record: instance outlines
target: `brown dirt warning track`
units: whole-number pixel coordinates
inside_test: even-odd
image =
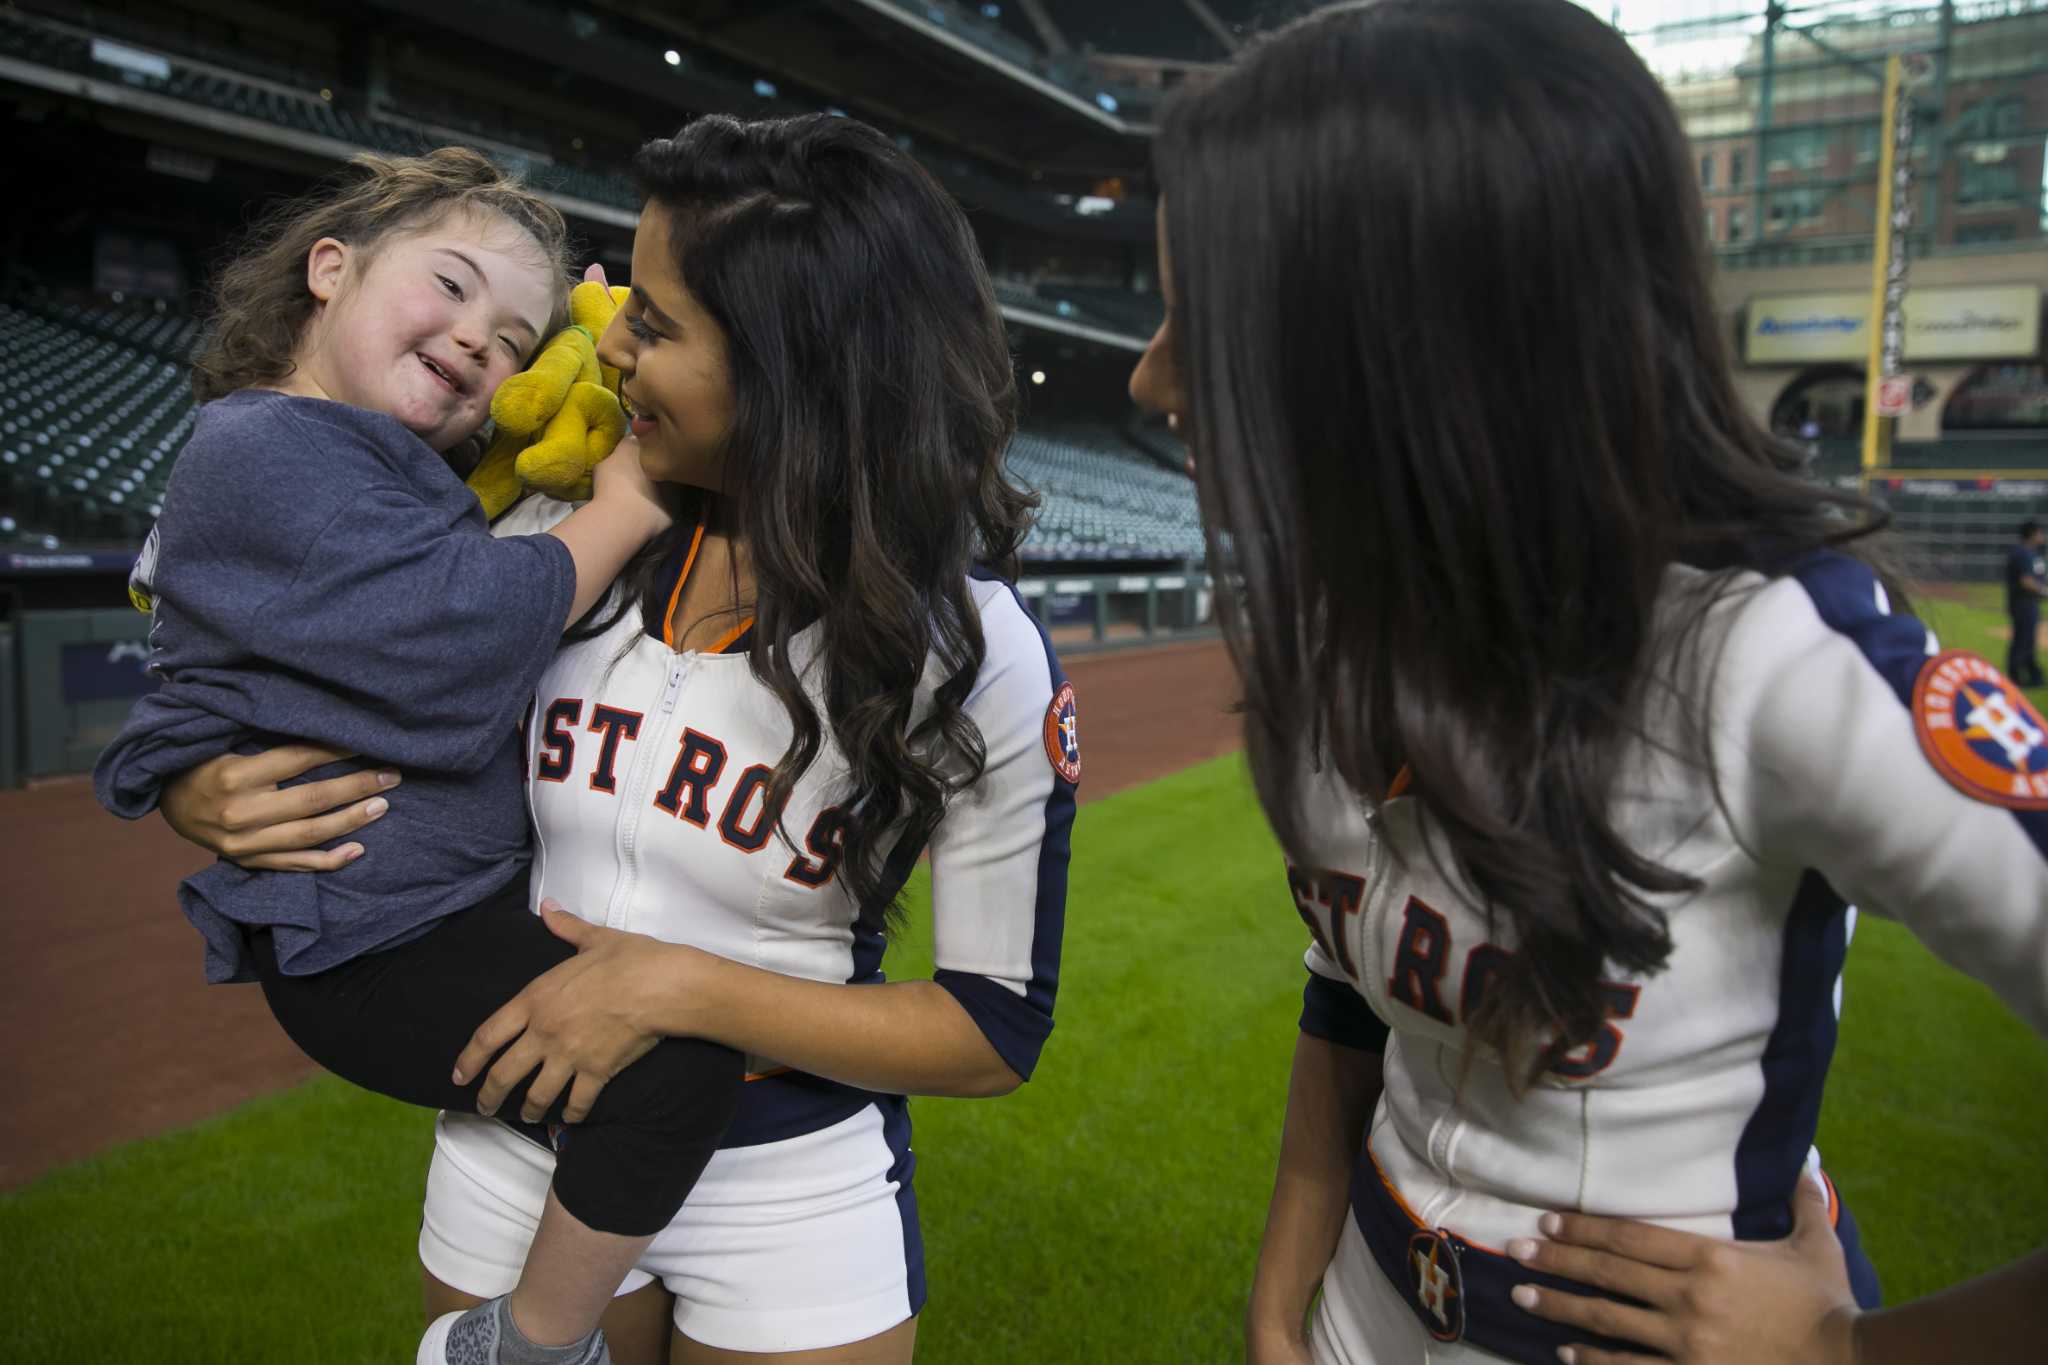
[[[25,791],[0,791],[0,963],[6,964],[0,1010],[0,1190],[16,1188],[54,1167],[194,1121],[304,1079],[317,1069],[282,1035],[253,987],[206,988],[201,978],[201,942],[177,909],[172,888],[207,856],[177,839],[159,819],[126,824],[99,809],[84,778],[54,780]],[[1073,658],[1065,663],[1078,695],[1084,758],[1082,800],[1096,799],[1238,748],[1239,724],[1225,709],[1237,698],[1234,674],[1221,644],[1207,641]]]

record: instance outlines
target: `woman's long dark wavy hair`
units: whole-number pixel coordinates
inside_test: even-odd
[[[1649,974],[1664,965],[1673,942],[1654,898],[1698,887],[1624,842],[1613,807],[1625,763],[1638,748],[1657,653],[1659,596],[1675,563],[1710,571],[1684,636],[1698,645],[1700,616],[1738,570],[1779,573],[1801,554],[1850,542],[1882,523],[1865,503],[1801,479],[1798,458],[1741,411],[1708,287],[1708,257],[1687,142],[1668,99],[1619,34],[1567,0],[1385,0],[1315,13],[1254,49],[1217,83],[1169,100],[1156,144],[1176,298],[1174,320],[1212,561],[1239,585],[1218,599],[1244,680],[1248,756],[1263,805],[1290,857],[1308,846],[1304,799],[1314,769],[1328,764],[1371,810],[1406,763],[1461,875],[1519,947],[1470,1029],[1522,1086],[1600,1029],[1603,964]]]
[[[841,873],[866,925],[881,927],[894,903],[891,849],[921,850],[952,795],[979,780],[986,758],[982,734],[963,708],[986,654],[968,575],[979,564],[1010,575],[1036,499],[1007,482],[1000,463],[1017,418],[1014,366],[991,283],[965,216],[919,165],[874,129],[851,119],[820,115],[756,122],[708,116],[640,149],[633,167],[645,195],[672,215],[674,253],[688,290],[725,332],[736,413],[725,451],[726,508],[756,576],[750,668],[782,703],[794,731],[767,793],[777,824],[794,784],[820,755],[826,725],[848,765]],[[654,620],[666,606],[656,587],[661,565],[691,528],[682,520],[628,571],[629,596]],[[814,683],[825,702],[821,719],[791,649],[796,635],[815,624],[820,632]],[[913,700],[930,658],[937,684],[931,714],[912,727]]]

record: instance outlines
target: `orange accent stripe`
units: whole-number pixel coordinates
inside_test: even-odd
[[[1828,1198],[1828,1215],[1830,1227],[1838,1227],[1841,1213],[1841,1205],[1836,1187],[1824,1170],[1820,1173]]]
[[[1391,1182],[1378,1162],[1369,1141],[1365,1145],[1365,1153],[1372,1164],[1375,1174],[1389,1195],[1418,1231],[1438,1231],[1433,1227],[1421,1220],[1398,1190]],[[1505,1258],[1506,1253],[1464,1237],[1460,1235],[1465,1244],[1475,1249]]]
[[[744,635],[754,625],[754,618],[749,616],[730,630],[704,652],[716,654],[723,653],[727,647]]]
[[[749,1073],[744,1076],[744,1081],[750,1083],[790,1073],[794,1069],[787,1065],[775,1067],[762,1073]]]
[[[672,650],[676,648],[673,620],[683,588],[688,579],[701,545],[705,530],[705,517],[700,515],[685,561],[669,600],[663,621],[663,638],[665,645]]]
[[[1413,779],[1411,767],[1404,763],[1397,773],[1388,791],[1386,799],[1390,801],[1403,795],[1412,784]]]

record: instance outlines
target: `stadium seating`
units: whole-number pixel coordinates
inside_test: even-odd
[[[945,0],[891,0],[898,8],[927,22],[962,36],[1013,64],[1045,74],[1053,74],[1055,67],[1034,34],[1013,20],[1009,25],[981,14],[977,6]]]
[[[1047,11],[1069,41],[1079,47],[1105,53],[1156,57],[1191,62],[1222,62],[1229,55],[1215,35],[1202,25],[1180,0],[1120,0],[1116,5],[1105,5],[1096,0],[1045,0]]]
[[[54,534],[23,525],[12,515],[0,512],[0,553],[55,550],[61,547],[61,539]]]
[[[60,322],[15,306],[0,304],[0,495],[17,524],[70,540],[139,542],[161,509],[161,496],[174,458],[190,431],[193,408],[187,369],[157,353],[117,342],[77,321]]]
[[[1038,287],[1039,294],[1069,303],[1104,320],[1117,331],[1148,338],[1158,329],[1164,319],[1165,309],[1163,297],[1156,292],[1142,293],[1110,286],[1043,284]]]
[[[0,12],[0,55],[127,85],[214,110],[367,149],[403,155],[425,152],[450,140],[415,124],[360,116],[313,91],[293,92],[228,77],[168,58],[170,73],[167,79],[95,61],[88,39],[48,29]],[[625,210],[637,209],[639,197],[623,175],[608,175],[554,163],[545,152],[537,150],[525,155],[500,154],[538,188]]]
[[[191,317],[91,303],[0,304],[0,549],[45,548],[88,542],[138,543],[156,517],[172,464],[191,428],[193,410],[187,366],[200,331]],[[1201,560],[1205,553],[1193,487],[1185,476],[1146,456],[1108,427],[1039,425],[1016,436],[1007,459],[1012,476],[1045,498],[1024,555],[1038,561]],[[1896,553],[1910,577],[1945,581],[1996,580],[2016,522],[2027,516],[2048,519],[2048,481],[2019,468],[2010,477],[1879,480],[1872,491],[1895,516]],[[1916,464],[1933,465],[1970,455],[1985,459],[1986,442],[1956,450],[1913,447]],[[999,291],[1007,299],[1047,308],[1043,294],[1006,282]]]
[[[189,363],[199,341],[199,327],[194,319],[181,313],[117,309],[79,304],[64,304],[43,310],[51,320],[175,362]]]
[[[1074,286],[1052,283],[1036,284],[1012,278],[997,277],[994,282],[998,302],[1024,311],[1045,314],[1127,336],[1147,338],[1156,330],[1164,314],[1163,300],[1156,294],[1144,294],[1103,286]]]
[[[23,21],[10,12],[0,12],[0,55],[38,65],[79,74],[93,74],[89,42],[70,33],[56,31]]]
[[[138,544],[155,518],[175,457],[190,432],[194,409],[186,365],[199,330],[190,318],[70,303],[0,306],[0,499],[5,505],[0,547],[98,541]],[[1024,553],[1035,560],[1198,559],[1204,554],[1191,483],[1138,452],[1107,430],[1073,428],[1019,433],[1011,448],[1008,465],[1014,477],[1046,498]]]
[[[314,79],[300,73],[271,69],[275,83],[240,80],[161,52],[170,72],[164,78],[95,60],[89,39],[0,10],[0,55],[138,88],[178,100],[352,146],[399,155],[416,154],[450,142],[450,132],[478,140],[500,162],[541,190],[624,211],[636,210],[640,200],[629,177],[563,163],[545,135],[533,127],[515,128],[498,110],[486,117],[454,107],[392,111],[393,117],[364,117],[316,90]],[[915,153],[971,206],[997,208],[1018,221],[1057,226],[1073,220],[1073,209],[1048,192],[1024,189],[956,156],[944,157],[920,147]],[[952,13],[955,28],[980,25],[1029,59],[1031,47],[978,15],[930,0],[900,0],[906,10]],[[1151,221],[1152,204],[1133,198],[1093,217],[1097,226]],[[579,40],[601,44],[623,61],[639,50],[599,34]],[[1068,83],[1092,91],[1101,83],[1076,71],[1064,73]]]
[[[887,0],[893,7],[918,20],[963,38],[1010,66],[1034,74],[1102,107],[1104,111],[1127,117],[1148,118],[1159,91],[1135,89],[1107,79],[1091,70],[1084,53],[1049,54],[1013,4],[999,5],[996,17],[987,16],[980,4],[959,3],[955,0]],[[1106,52],[1112,48],[1095,44],[1092,31],[1078,35],[1070,30],[1066,35],[1076,48],[1097,47]],[[1178,8],[1177,0],[1144,0],[1149,6],[1169,2]],[[1215,46],[1204,30],[1195,41],[1206,39]],[[1171,56],[1175,54],[1162,51],[1145,55]],[[1122,54],[1133,49],[1116,48]]]
[[[1024,547],[1025,558],[1046,560],[1158,559],[1199,561],[1205,552],[1193,484],[1185,475],[1165,469],[1106,432],[1078,430],[1019,432],[1008,453],[1008,469],[1014,479],[1044,495],[1036,526]]]
[[[2006,553],[2014,541],[2017,524],[2026,518],[2048,521],[2048,481],[1905,480],[1896,488],[1880,481],[1872,495],[1892,513],[1896,557],[1908,578],[1926,582],[1981,582],[2002,580]]]

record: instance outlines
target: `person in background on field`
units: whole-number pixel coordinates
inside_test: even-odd
[[[2012,631],[2006,671],[2009,679],[2021,687],[2039,687],[2044,681],[2036,651],[2041,597],[2048,596],[2048,558],[2044,558],[2044,544],[2048,544],[2048,537],[2039,522],[2030,519],[2019,524],[2017,541],[2009,549],[2005,565],[2006,603]]]

